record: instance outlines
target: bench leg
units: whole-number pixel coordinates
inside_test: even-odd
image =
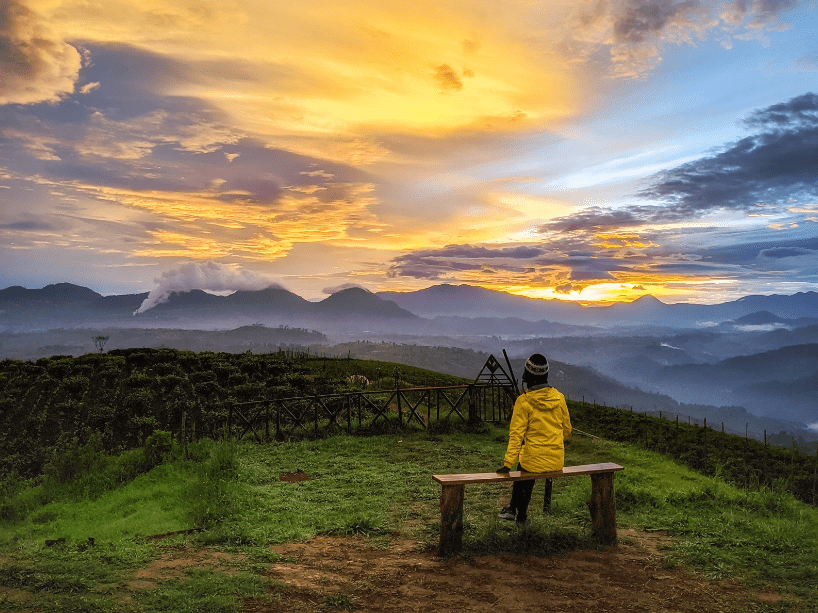
[[[615,511],[615,500],[613,484],[615,473],[591,474],[592,488],[591,498],[589,505],[592,523],[592,533],[602,544],[613,545],[617,543],[617,533]]]
[[[440,504],[441,520],[438,556],[447,557],[458,553],[462,545],[463,525],[463,504],[465,487],[462,483],[452,485],[443,485]]]
[[[546,515],[550,514],[551,510],[552,497],[553,479],[551,478],[546,478],[544,481],[544,492],[543,513]]]

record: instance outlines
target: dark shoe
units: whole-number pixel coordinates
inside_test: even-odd
[[[519,525],[527,525],[529,522],[527,516],[518,516],[515,521]]]
[[[497,517],[506,520],[514,521],[516,518],[516,514],[511,507],[504,507]]]

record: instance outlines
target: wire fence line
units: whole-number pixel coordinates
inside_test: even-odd
[[[296,436],[322,436],[345,432],[383,430],[393,426],[428,429],[444,422],[471,423],[485,422],[500,423],[510,420],[516,394],[514,388],[494,381],[478,382],[469,384],[442,386],[403,387],[368,389],[231,403],[228,416],[223,426],[212,433],[240,440],[248,435],[259,441],[282,440]],[[630,405],[609,405],[595,401],[586,402],[584,396],[580,402],[585,407],[611,408],[708,429],[777,446],[797,446],[796,437],[750,430],[748,423],[743,432],[727,426],[723,422],[713,423],[704,418],[666,410],[636,410]],[[195,436],[195,432],[187,428],[188,436]]]

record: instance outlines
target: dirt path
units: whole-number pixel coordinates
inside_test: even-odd
[[[775,604],[781,599],[777,595],[752,593],[733,581],[710,581],[683,570],[667,570],[662,567],[660,547],[667,539],[661,535],[632,531],[620,532],[620,544],[602,551],[575,551],[564,557],[543,558],[503,556],[481,556],[469,561],[461,559],[445,560],[435,557],[433,552],[422,551],[415,541],[394,541],[389,549],[372,548],[364,537],[317,537],[307,542],[274,547],[276,551],[293,561],[271,565],[270,575],[283,584],[274,588],[273,601],[247,599],[244,611],[251,613],[349,610],[381,612],[509,612],[622,613],[626,612],[709,613],[744,613],[761,609],[764,603]]]

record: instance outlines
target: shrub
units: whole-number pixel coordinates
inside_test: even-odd
[[[228,519],[235,513],[236,497],[235,492],[238,468],[237,447],[233,442],[215,442],[207,440],[191,446],[191,455],[201,457],[201,452],[209,448],[209,459],[199,466],[197,478],[188,485],[187,497],[191,502],[191,518],[195,526],[208,529]]]
[[[68,482],[81,474],[101,469],[103,462],[101,435],[97,432],[85,431],[86,442],[82,443],[78,437],[69,438],[66,434],[61,435],[56,444],[52,449],[50,455],[43,468],[44,475],[60,484]]]
[[[146,438],[144,449],[144,464],[143,469],[146,472],[161,464],[170,457],[174,448],[171,432],[160,430],[155,430],[151,435]]]

